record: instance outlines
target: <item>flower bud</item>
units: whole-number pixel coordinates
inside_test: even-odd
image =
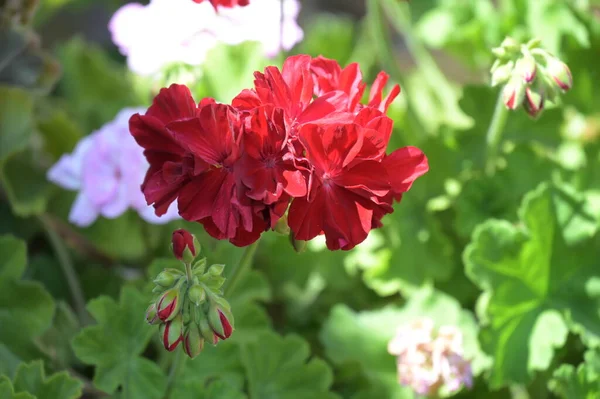
[[[233,316],[230,311],[221,306],[215,305],[214,304],[210,306],[207,316],[209,324],[214,333],[222,340],[226,339],[230,337],[233,331]]]
[[[287,215],[284,215],[278,219],[273,230],[279,234],[285,235],[289,234],[290,230],[288,223],[288,220]]]
[[[501,44],[501,47],[505,49],[510,52],[515,52],[520,50],[520,43],[514,39],[510,37],[506,37]]]
[[[161,321],[157,314],[156,308],[156,304],[151,304],[148,308],[146,312],[146,320],[148,324],[153,325],[160,323]]]
[[[213,276],[220,276],[222,273],[224,269],[225,265],[223,264],[214,264],[210,266],[208,270],[208,273]]]
[[[211,343],[215,346],[218,342],[219,337],[215,334],[209,324],[207,319],[206,318],[202,318],[198,323],[199,329],[202,336],[206,341]]]
[[[505,106],[509,109],[513,110],[517,109],[522,102],[524,98],[525,94],[525,86],[519,76],[513,76],[505,86],[503,90],[503,99]]]
[[[179,312],[181,305],[182,300],[180,291],[179,287],[175,287],[164,292],[162,296],[158,299],[157,304],[157,313],[159,318],[163,321],[168,321],[173,319]]]
[[[537,90],[527,86],[525,98],[523,103],[525,109],[530,116],[534,118],[537,117],[542,110],[544,105],[544,94],[542,90]]]
[[[573,80],[571,72],[567,65],[559,60],[553,57],[548,60],[547,71],[557,86],[564,91],[568,91],[573,85]]]
[[[296,252],[301,253],[305,251],[307,246],[308,241],[301,240],[295,239],[294,235],[291,231],[289,235],[290,242],[292,246]]]
[[[529,55],[527,55],[517,61],[515,69],[516,69],[516,73],[520,75],[525,83],[531,83],[535,78],[537,69],[537,65],[533,57]]]
[[[198,284],[194,284],[189,288],[188,292],[188,296],[191,302],[195,304],[196,305],[198,305],[204,301],[206,297],[206,292],[202,286]]]
[[[182,275],[181,273],[176,273],[171,270],[163,270],[156,278],[153,282],[160,286],[166,288],[172,287]]]
[[[191,323],[184,335],[183,342],[183,348],[185,352],[190,358],[194,358],[200,354],[203,348],[204,344],[204,340],[200,333],[198,325],[195,323]]]
[[[507,63],[499,66],[492,72],[492,79],[491,83],[492,87],[502,84],[506,83],[510,78],[513,71],[514,63],[512,60]]]
[[[164,324],[161,325],[159,329],[164,347],[169,351],[173,351],[183,339],[183,321],[181,315],[178,316]]]
[[[173,252],[176,258],[185,262],[186,263],[191,263],[194,259],[197,254],[200,250],[200,246],[196,238],[191,234],[187,231],[183,229],[180,229],[173,232],[172,239],[172,246]]]

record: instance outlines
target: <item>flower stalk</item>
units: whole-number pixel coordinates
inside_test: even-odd
[[[493,115],[486,136],[486,148],[487,148],[485,164],[485,172],[489,177],[495,173],[496,160],[498,153],[499,146],[506,123],[508,117],[509,111],[505,106],[502,92],[500,92],[497,99]]]

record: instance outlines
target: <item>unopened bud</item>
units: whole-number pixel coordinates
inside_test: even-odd
[[[183,339],[183,323],[182,316],[178,314],[178,316],[164,324],[161,325],[159,329],[164,347],[169,351],[173,351]]]
[[[288,223],[287,215],[284,214],[283,216],[279,218],[275,225],[274,230],[276,232],[280,234],[285,235],[289,234],[290,230]]]
[[[186,230],[180,229],[173,232],[172,239],[172,246],[173,252],[176,258],[185,262],[186,263],[191,263],[200,251],[200,246],[196,238]]]
[[[567,65],[556,58],[552,57],[548,59],[547,67],[547,71],[557,86],[564,91],[568,91],[573,85],[573,80],[571,72]]]
[[[510,37],[506,37],[501,44],[501,47],[505,49],[510,52],[515,52],[520,50],[520,43],[514,39]]]
[[[300,240],[296,239],[294,236],[293,232],[290,232],[289,236],[290,242],[292,246],[296,252],[301,253],[305,251],[307,246],[308,241]]]
[[[230,311],[227,310],[222,307],[213,304],[210,307],[207,315],[209,324],[214,333],[222,340],[226,339],[230,337],[233,331],[233,316]]]
[[[218,342],[218,338],[219,338],[214,332],[210,326],[208,320],[204,317],[203,316],[198,323],[199,329],[202,336],[206,341],[212,343],[210,344],[216,345]]]
[[[534,118],[537,117],[542,110],[544,105],[544,95],[543,91],[539,90],[529,87],[527,87],[526,91],[526,95],[523,103],[525,109],[530,116]]]
[[[156,304],[158,317],[163,321],[167,321],[171,320],[178,314],[181,307],[182,303],[181,293],[179,287],[175,287],[164,292]]]
[[[502,93],[504,103],[507,108],[513,110],[517,109],[522,102],[524,98],[525,94],[525,86],[522,81],[520,77],[514,75],[505,86]]]
[[[146,320],[148,324],[154,325],[160,323],[161,321],[157,314],[156,308],[156,304],[151,304],[148,308],[146,312]]]
[[[522,58],[518,60],[515,68],[517,73],[520,75],[525,83],[531,83],[535,79],[537,68],[537,64],[532,56],[527,55]]]
[[[168,270],[163,270],[156,278],[153,282],[158,285],[165,288],[169,288],[173,286],[182,275],[181,273],[176,273],[172,271],[173,269]]]
[[[205,300],[206,296],[206,292],[204,288],[200,285],[198,284],[194,284],[189,288],[188,292],[188,296],[191,302],[198,306],[200,304]]]
[[[531,50],[540,46],[541,42],[541,39],[537,38],[533,38],[527,42],[526,47],[530,50]]]
[[[502,84],[506,83],[510,78],[512,74],[514,66],[514,61],[509,61],[508,63],[498,66],[492,73],[492,79],[491,83],[492,87]]]
[[[194,358],[200,354],[203,348],[204,344],[204,340],[200,333],[198,325],[195,323],[191,323],[184,335],[183,342],[183,347],[185,352],[190,358]]]

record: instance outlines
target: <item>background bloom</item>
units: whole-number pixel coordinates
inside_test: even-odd
[[[143,195],[139,189],[149,165],[144,158],[142,150],[129,133],[128,122],[131,115],[141,109],[125,108],[117,115],[114,120],[106,124],[99,130],[82,139],[71,154],[64,154],[48,172],[48,179],[66,189],[80,191],[69,213],[69,220],[79,226],[87,226],[93,223],[97,217],[116,218],[130,208],[135,209],[143,219],[151,223],[164,223],[177,218],[176,206],[172,206],[164,217],[156,217],[152,207],[147,205]]]
[[[473,383],[472,378],[472,373],[469,361],[463,358],[463,349],[462,332],[454,326],[443,326],[436,331],[432,319],[425,318],[413,322],[398,329],[395,336],[388,344],[388,352],[392,355],[397,356],[397,364],[398,376],[400,384],[410,386],[418,395],[432,395],[437,394],[443,389],[449,393],[456,391],[463,386],[471,387]]]
[[[249,6],[228,8],[219,7],[218,11],[207,1],[197,4],[189,0],[153,0],[147,5],[132,3],[123,6],[114,14],[109,23],[113,41],[118,46],[121,53],[126,56],[129,69],[141,75],[149,75],[159,71],[163,67],[171,63],[180,62],[191,65],[202,65],[209,50],[220,42],[233,45],[248,41],[262,42],[266,56],[274,56],[279,53],[280,48],[289,49],[304,38],[302,30],[297,24],[296,20],[300,7],[298,0],[284,0],[284,9],[283,28],[281,28],[281,8],[279,0],[262,0],[250,3]]]

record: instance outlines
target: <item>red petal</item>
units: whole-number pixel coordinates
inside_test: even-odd
[[[397,195],[409,190],[414,180],[425,173],[429,170],[428,161],[422,151],[415,147],[403,147],[386,156],[382,162],[388,173],[394,194]]]
[[[334,179],[336,185],[350,189],[358,194],[369,198],[373,195],[380,197],[387,195],[391,188],[387,172],[385,168],[381,163],[374,161],[365,161],[359,163]]]
[[[173,84],[168,88],[162,88],[157,96],[153,99],[153,104],[148,110],[146,115],[154,117],[158,119],[165,125],[174,121],[193,117],[196,112],[196,105],[190,92],[189,88],[183,85]]]
[[[211,216],[214,209],[214,204],[223,183],[229,174],[222,168],[213,169],[196,177],[189,182],[180,190],[178,200],[179,213],[185,219],[189,221],[196,221]]]
[[[202,108],[199,112],[196,118],[175,122],[168,125],[168,129],[178,141],[187,147],[189,151],[209,164],[213,165],[222,164],[233,151],[234,142],[238,132],[234,131],[235,127],[239,127],[231,112],[232,108],[229,106],[221,104],[211,104]]]
[[[184,154],[184,150],[175,140],[172,136],[165,128],[165,124],[160,120],[151,116],[143,116],[135,113],[130,119],[129,124],[129,128],[132,135],[138,144],[146,150],[146,154],[155,152],[166,155],[175,154],[180,156]]]

